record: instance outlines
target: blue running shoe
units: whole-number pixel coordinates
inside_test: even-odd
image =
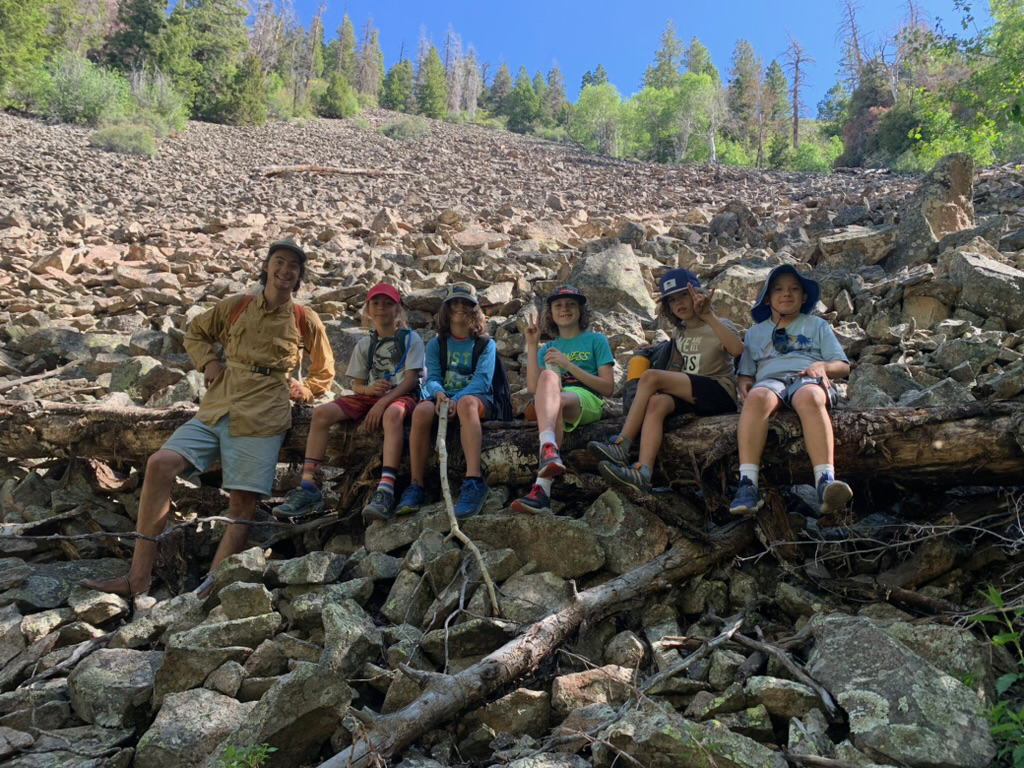
[[[412,514],[418,512],[426,500],[426,493],[423,487],[415,483],[413,483],[405,489],[401,496],[395,509],[395,514],[400,515]]]
[[[598,466],[601,476],[610,483],[623,485],[648,495],[651,491],[651,483],[649,477],[651,470],[642,464],[636,463],[629,467],[618,466],[610,461],[601,461]],[[644,469],[647,469],[647,476],[645,477]]]
[[[457,502],[454,506],[454,513],[456,518],[463,519],[479,514],[490,488],[482,478],[470,478],[466,477],[462,484]]]
[[[741,479],[734,498],[730,505],[729,510],[731,514],[742,516],[753,516],[761,509],[764,503],[760,496],[759,491],[750,479],[745,477]]]
[[[394,517],[394,513],[392,509],[394,502],[394,495],[379,488],[372,493],[369,501],[363,509],[362,514],[364,521],[381,520],[388,520]]]
[[[608,461],[620,467],[626,467],[628,464],[628,450],[624,448],[622,435],[616,435],[605,441],[590,441],[587,446],[589,453],[600,460]]]

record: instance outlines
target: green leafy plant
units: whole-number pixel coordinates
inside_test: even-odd
[[[90,146],[117,153],[146,156],[152,156],[157,152],[153,132],[149,126],[137,124],[121,124],[106,127],[96,131],[90,136],[89,141]]]
[[[383,134],[389,138],[401,141],[411,141],[421,139],[430,135],[431,131],[430,127],[426,120],[419,118],[404,118],[384,126],[380,129]]]
[[[981,614],[973,617],[974,621],[984,624],[995,631],[990,640],[995,646],[1006,648],[1014,658],[1017,669],[1000,676],[995,683],[997,700],[986,712],[990,725],[990,731],[997,743],[999,764],[1019,768],[1024,768],[1024,647],[1022,643],[1020,626],[1024,623],[1024,607],[1007,606],[1004,597],[992,584],[982,593],[996,610],[991,613]]]
[[[245,747],[237,747],[233,745],[226,746],[217,759],[217,768],[260,768],[271,753],[276,752],[276,748],[264,743]]]

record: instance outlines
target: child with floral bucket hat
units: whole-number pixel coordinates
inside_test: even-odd
[[[823,515],[831,515],[842,509],[852,498],[851,486],[835,478],[833,430],[829,412],[837,400],[831,380],[849,375],[849,362],[829,324],[822,318],[811,315],[820,295],[819,285],[790,265],[781,265],[771,271],[751,311],[755,324],[746,332],[738,372],[738,388],[742,406],[738,429],[740,482],[729,511],[738,515],[754,515],[764,505],[758,490],[759,468],[771,416],[784,407],[792,408],[799,416],[809,457],[813,466],[815,486]]]

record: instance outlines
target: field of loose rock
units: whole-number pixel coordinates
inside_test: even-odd
[[[0,114],[0,511],[0,760],[11,766],[216,766],[226,750],[271,746],[266,766],[679,766],[989,766],[998,751],[984,714],[1014,661],[968,618],[988,606],[979,591],[993,582],[1011,606],[1023,606],[1024,352],[1024,176],[1015,168],[975,169],[967,156],[948,156],[926,178],[859,172],[816,175],[720,167],[669,167],[620,162],[515,134],[431,121],[425,138],[395,141],[376,130],[402,117],[380,110],[355,121],[314,120],[247,129],[192,123],[147,160],[90,149],[85,130]],[[765,458],[768,507],[757,523],[732,521],[724,509],[735,474],[735,416],[671,422],[650,496],[606,488],[583,446],[616,430],[621,401],[610,399],[604,420],[566,442],[569,475],[553,487],[554,515],[517,518],[504,509],[532,478],[536,435],[522,419],[485,430],[483,461],[491,492],[482,514],[462,524],[485,568],[449,532],[444,504],[364,529],[357,510],[380,462],[377,436],[337,431],[325,471],[332,515],[301,525],[280,524],[263,508],[251,532],[252,548],[224,562],[209,599],[191,593],[209,565],[227,498],[211,472],[199,484],[179,483],[151,594],[130,600],[81,588],[78,580],[126,571],[145,457],[194,411],[203,384],[181,347],[187,322],[222,297],[253,289],[267,244],[292,237],[310,253],[310,275],[298,298],[324,318],[341,371],[358,337],[359,310],[368,287],[384,279],[401,289],[412,326],[429,339],[446,285],[457,278],[477,285],[520,412],[528,400],[517,315],[563,281],[577,284],[590,298],[595,328],[610,338],[621,378],[631,352],[665,334],[654,323],[654,288],[664,270],[683,265],[716,290],[716,309],[742,327],[768,270],[787,262],[809,271],[822,286],[821,305],[854,364],[835,415],[839,469],[855,488],[854,508],[841,520],[820,518],[795,420],[781,418]],[[295,481],[310,410],[298,407],[277,480],[282,495]],[[452,431],[452,485],[457,488],[462,459]],[[494,610],[483,572],[497,585]]]

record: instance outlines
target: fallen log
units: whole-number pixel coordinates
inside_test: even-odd
[[[1024,485],[1024,401],[983,401],[960,405],[925,408],[886,408],[836,411],[833,416],[836,438],[836,463],[844,479],[856,482],[882,478],[908,486]],[[46,402],[0,401],[0,456],[19,458],[87,457],[125,463],[141,463],[168,438],[173,430],[195,414],[195,408],[155,409]],[[671,480],[721,488],[737,463],[736,414],[699,419],[685,418],[670,422],[657,461],[657,469]],[[536,473],[536,426],[519,421],[485,424],[482,457],[489,484],[529,485]],[[812,474],[796,414],[786,413],[773,419],[763,460],[762,476],[775,485],[808,482]],[[380,456],[381,436],[349,425],[334,427],[328,451],[329,464],[357,472]],[[568,435],[562,451],[571,471],[595,473],[596,461],[586,452],[586,442],[615,434],[622,421],[605,419]],[[294,406],[293,426],[282,449],[281,461],[302,462],[311,411],[310,406]],[[452,468],[457,471],[463,463],[458,440],[452,441]]]
[[[405,708],[383,716],[365,712],[363,719],[371,724],[353,745],[321,764],[319,768],[357,768],[374,764],[374,759],[395,757],[426,732],[442,725],[505,686],[536,670],[543,661],[573,634],[585,619],[646,595],[653,589],[666,589],[682,580],[704,572],[718,562],[732,557],[752,542],[752,523],[743,523],[724,528],[714,537],[711,546],[680,540],[673,549],[625,574],[594,588],[578,593],[566,608],[544,618],[527,628],[525,632],[473,665],[455,675],[429,675],[432,681],[421,695]]]
[[[313,165],[288,165],[284,166],[269,166],[255,169],[255,172],[267,177],[271,177],[291,173],[310,173],[328,175],[355,175],[376,177],[385,176],[399,176],[412,175],[411,172],[395,169],[375,169],[355,167],[344,167]]]

